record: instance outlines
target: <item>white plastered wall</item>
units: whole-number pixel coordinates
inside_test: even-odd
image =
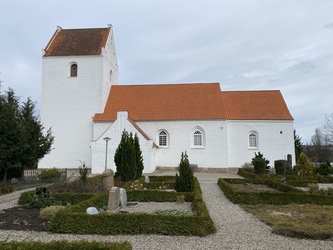
[[[139,140],[143,158],[144,168],[143,173],[151,173],[155,171],[155,149],[153,146],[153,140],[147,140],[137,129],[133,124],[128,121],[128,116],[127,112],[117,112],[117,120],[112,123],[102,122],[94,122],[94,139],[91,143],[92,155],[92,173],[102,173],[106,168],[111,169],[116,173],[116,167],[114,161],[114,155],[117,148],[120,142],[122,133],[125,129],[130,134],[132,131],[133,137],[137,133]],[[103,138],[109,137],[111,140],[108,141],[107,159],[106,158],[106,142]]]
[[[89,169],[92,163],[91,156],[91,140],[93,140],[93,126],[92,117],[97,113],[103,112],[111,85],[117,84],[118,68],[113,38],[113,34],[111,29],[108,39],[106,49],[102,48],[102,54],[93,56],[51,56],[43,57],[42,64],[42,88],[41,111],[41,120],[45,128],[52,128],[52,133],[55,138],[51,153],[47,155],[38,163],[38,168],[77,168],[83,161]],[[78,72],[77,77],[70,77],[70,67],[71,63],[76,63],[78,67]],[[110,70],[112,70],[112,78],[110,78]]]
[[[274,160],[284,159],[287,160],[287,155],[291,153],[292,157],[293,165],[295,164],[294,137],[293,130],[294,132],[293,121],[232,121],[227,121],[228,141],[229,148],[228,165],[230,167],[239,167],[246,162],[250,162],[255,155],[254,152],[258,153],[260,151],[266,159],[270,160],[269,166],[274,166]],[[258,148],[249,148],[249,137],[250,131],[254,131],[258,133]]]

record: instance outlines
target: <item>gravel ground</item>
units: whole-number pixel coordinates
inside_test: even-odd
[[[169,236],[157,235],[137,235],[133,236],[123,235],[112,236],[90,235],[80,235],[50,234],[43,232],[13,231],[0,230],[0,241],[23,240],[47,241],[58,240],[66,240],[71,241],[82,240],[115,241],[129,241],[133,244],[133,249],[159,249],[180,249],[184,250],[203,249],[303,249],[333,249],[333,241],[305,240],[285,237],[277,235],[271,233],[271,228],[261,222],[252,215],[247,213],[238,206],[232,203],[226,198],[217,185],[218,178],[223,177],[228,178],[239,177],[233,174],[213,173],[196,173],[195,175],[198,177],[206,204],[218,230],[215,234],[204,237]],[[167,175],[171,173],[164,173]]]

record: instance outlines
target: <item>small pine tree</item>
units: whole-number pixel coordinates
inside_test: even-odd
[[[256,157],[252,158],[252,164],[254,167],[254,172],[257,174],[265,174],[266,172],[267,165],[269,164],[269,160],[268,160],[262,156],[264,155],[259,152],[258,151],[258,155],[255,151],[255,156]]]
[[[181,159],[179,166],[179,177],[176,173],[175,190],[178,192],[192,192],[194,189],[194,181],[193,172],[190,166],[187,154],[182,152]]]

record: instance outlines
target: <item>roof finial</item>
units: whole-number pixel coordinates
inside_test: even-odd
[[[110,28],[114,27],[111,25],[113,24],[111,24],[106,25]]]

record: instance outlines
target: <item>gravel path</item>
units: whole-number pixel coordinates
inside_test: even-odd
[[[333,241],[326,241],[304,240],[284,237],[272,234],[271,229],[252,215],[245,212],[239,206],[232,203],[226,198],[217,185],[218,178],[223,177],[229,177],[227,178],[237,177],[237,175],[217,173],[212,174],[206,173],[196,173],[200,183],[203,194],[203,199],[205,200],[211,216],[218,230],[215,234],[204,237],[169,236],[155,235],[137,235],[133,236],[119,235],[115,236],[83,235],[49,234],[45,232],[10,231],[0,230],[0,241],[19,240],[33,240],[40,241],[67,240],[71,241],[78,240],[118,241],[126,240],[131,242],[134,249],[159,249],[180,249],[184,250],[203,249],[303,249],[333,249]]]

